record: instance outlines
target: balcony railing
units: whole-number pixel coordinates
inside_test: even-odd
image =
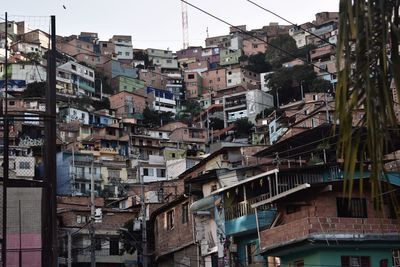
[[[254,198],[249,199],[245,201],[240,202],[237,204],[230,207],[225,208],[225,220],[231,220],[244,216],[254,214],[255,210],[255,209],[251,208],[251,205],[258,202],[266,199],[269,198],[269,193],[268,193],[260,195]],[[269,208],[268,205],[264,205],[257,208],[259,210],[265,210]]]
[[[317,170],[306,172],[291,172],[290,174],[282,173],[278,174],[275,178],[271,178],[269,182],[271,197],[283,192],[287,191],[300,185],[305,183],[312,184],[324,182],[328,181],[337,180],[343,179],[343,173],[339,166],[330,166],[327,172],[325,169]]]

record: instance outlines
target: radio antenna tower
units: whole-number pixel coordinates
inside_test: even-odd
[[[181,2],[182,10],[182,22],[183,40],[183,49],[187,49],[189,45],[189,41],[188,24],[187,8],[187,4],[183,2]]]

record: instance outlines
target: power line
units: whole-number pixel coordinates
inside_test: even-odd
[[[315,34],[311,31],[290,21],[284,18],[278,14],[256,3],[250,0],[246,0],[250,3],[271,14],[275,16],[296,27],[302,30],[319,39],[326,43],[335,47],[336,47],[336,44],[334,44],[323,38]]]
[[[336,73],[332,73],[325,69],[317,65],[307,61],[306,59],[299,57],[294,54],[283,49],[259,37],[232,24],[200,8],[184,0],[180,0],[183,2],[198,10],[207,15],[239,31],[266,44],[271,47],[292,57],[300,60],[308,65],[310,65],[322,71],[331,75],[333,75]]]

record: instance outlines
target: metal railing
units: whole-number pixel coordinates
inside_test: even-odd
[[[238,203],[229,207],[225,208],[225,220],[230,220],[249,215],[254,214],[255,210],[255,209],[251,208],[251,205],[266,199],[269,198],[270,194],[266,193],[250,199]],[[263,206],[258,208],[258,210],[264,210],[268,209],[267,205],[263,205]]]

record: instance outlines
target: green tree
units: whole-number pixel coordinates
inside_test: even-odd
[[[23,93],[23,97],[44,97],[46,92],[47,84],[47,82],[34,82],[29,84],[28,84],[26,88]]]
[[[191,120],[196,116],[201,113],[202,109],[199,102],[194,100],[187,100],[182,103],[183,107],[183,109],[179,112],[178,117],[181,119],[190,121]]]
[[[247,65],[245,68],[253,72],[259,73],[263,73],[271,71],[272,67],[270,63],[266,60],[266,56],[265,53],[256,53],[258,54],[248,56],[247,59]]]
[[[143,111],[143,122],[144,124],[149,126],[150,127],[155,127],[160,125],[160,122],[158,113],[156,111],[152,110],[148,107],[144,107],[146,108]]]
[[[224,127],[224,121],[222,119],[216,118],[210,118],[209,129],[218,130],[223,129]]]
[[[256,120],[267,117],[276,109],[273,107],[268,107],[266,108],[258,114],[257,113]]]
[[[339,36],[337,46],[338,83],[336,89],[336,118],[340,121],[338,155],[344,159],[344,169],[350,182],[349,188],[351,192],[355,170],[370,169],[370,183],[374,200],[382,204],[382,185],[380,181],[384,174],[384,162],[385,148],[389,146],[390,137],[393,133],[393,128],[398,134],[398,129],[391,92],[391,83],[394,82],[398,95],[400,95],[400,61],[399,48],[400,32],[399,1],[386,1],[364,0],[357,1],[341,0],[339,16]],[[364,136],[360,130],[353,128],[353,113],[359,109],[363,109],[365,113],[359,124],[367,130]],[[369,165],[364,161],[365,155],[368,155]],[[399,205],[395,206],[399,216]]]
[[[148,107],[146,107],[143,111],[143,123],[148,126],[152,128],[161,126],[170,122],[173,121],[174,114],[171,112],[160,112],[153,110]]]
[[[270,41],[271,47],[267,48],[265,56],[267,61],[271,64],[274,69],[277,69],[281,67],[283,63],[291,60],[295,58],[287,53],[288,52],[291,54],[296,55],[298,50],[297,48],[296,41],[288,34],[283,34],[275,38]],[[276,47],[283,49],[282,50],[273,48]]]
[[[130,254],[134,254],[136,251],[141,249],[141,232],[139,231],[133,231],[133,227],[134,221],[132,220],[128,220],[130,221],[125,222],[122,228],[119,229],[120,241],[122,244],[121,255],[125,253]]]
[[[332,83],[330,81],[320,78],[315,78],[317,79],[313,80],[311,85],[310,92],[327,92],[331,91],[332,87]]]
[[[301,90],[300,86],[303,86],[304,93],[311,92],[313,91],[312,83],[317,79],[317,77],[312,67],[307,65],[298,65],[288,68],[281,68],[271,74],[267,79],[267,85],[271,89],[274,96],[278,90],[279,104],[285,104],[295,99],[301,99]]]
[[[235,121],[235,123],[236,128],[235,129],[235,136],[236,138],[240,138],[249,137],[251,134],[253,130],[254,125],[246,118],[241,118]]]
[[[41,61],[42,57],[40,53],[36,52],[30,52],[26,54],[26,57],[28,61],[38,63]]]

